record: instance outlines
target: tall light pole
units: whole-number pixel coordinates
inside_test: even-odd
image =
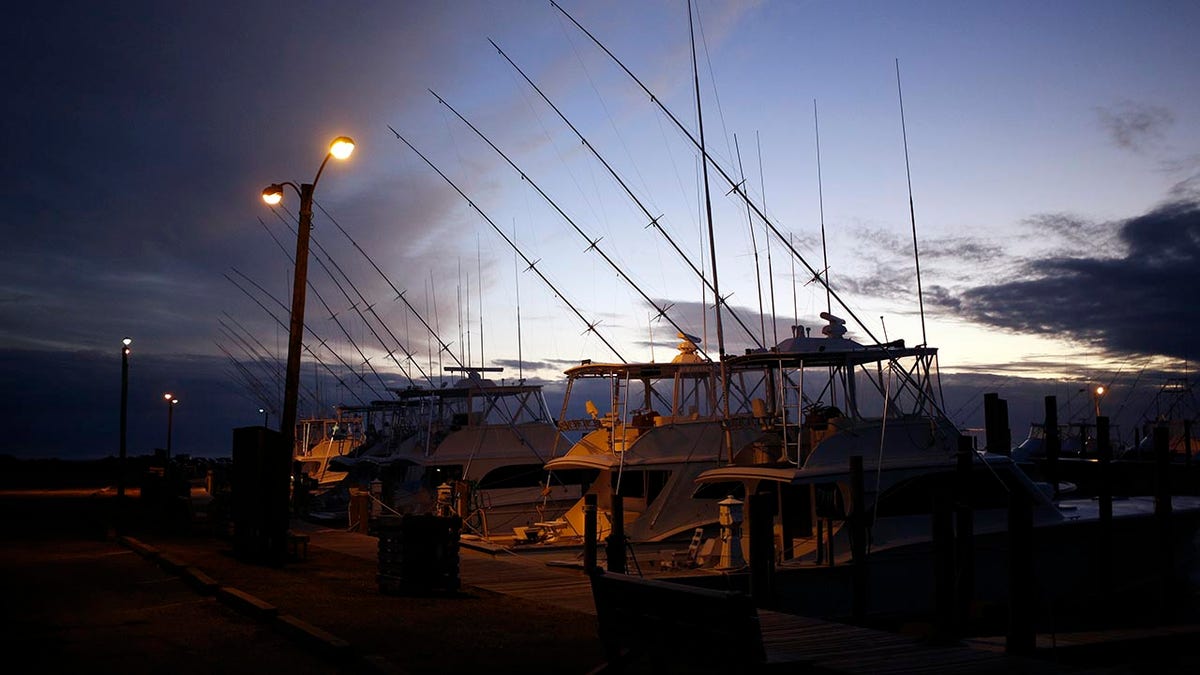
[[[268,426],[268,411],[264,408],[259,408],[258,412],[263,415],[263,426],[266,427]]]
[[[272,184],[262,191],[263,200],[269,205],[276,205],[282,201],[284,185],[289,185],[298,193],[300,200],[294,273],[283,406],[280,427],[283,447],[289,454],[293,452],[297,407],[306,292],[309,239],[311,228],[313,194],[322,172],[330,157],[341,160],[348,158],[354,150],[354,141],[347,137],[338,137],[332,142],[311,183],[304,183],[298,186],[290,182]]]
[[[1103,385],[1099,385],[1094,389],[1095,411],[1095,416],[1100,418],[1100,404],[1102,396],[1105,394],[1106,390]]]
[[[171,456],[172,438],[173,412],[175,405],[180,401],[171,393],[165,393],[163,397],[167,403],[168,415],[166,453],[166,459],[167,467],[169,468]]]
[[[127,447],[127,428],[128,374],[131,339],[127,337],[122,340],[122,360],[120,414],[120,433],[117,489],[118,509],[123,502],[125,494],[125,478]]]

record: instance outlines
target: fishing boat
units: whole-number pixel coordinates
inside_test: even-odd
[[[942,412],[936,368],[937,349],[927,346],[905,347],[903,341],[865,345],[842,337],[833,318],[824,338],[812,338],[799,332],[773,350],[731,359],[731,368],[773,364],[777,397],[768,401],[771,416],[763,421],[773,440],[755,443],[735,455],[731,464],[706,471],[698,477],[702,493],[723,494],[740,501],[751,495],[766,495],[774,510],[757,516],[772,519],[768,529],[749,515],[748,527],[772,533],[773,588],[769,602],[787,612],[841,619],[853,616],[853,559],[865,565],[866,611],[873,617],[906,621],[931,617],[935,599],[934,515],[940,501],[971,509],[975,619],[994,618],[1006,612],[1008,567],[1008,517],[1010,500],[1019,499],[1031,505],[1038,594],[1064,618],[1068,608],[1093,607],[1087,600],[1096,596],[1095,561],[1112,554],[1112,568],[1121,570],[1117,585],[1124,591],[1143,591],[1157,578],[1148,550],[1156,550],[1153,497],[1127,497],[1113,504],[1112,546],[1104,550],[1097,500],[1054,500],[1051,486],[1034,482],[1008,455],[977,452]],[[1175,516],[1171,540],[1177,552],[1175,572],[1182,575],[1193,562],[1192,547],[1200,521],[1200,498],[1176,496],[1170,500]],[[747,583],[741,568],[722,572],[726,583]],[[711,585],[714,581],[700,577],[693,582]]]
[[[559,428],[564,432],[583,432],[582,438],[545,464],[550,473],[582,476],[587,494],[596,496],[598,520],[597,538],[602,541],[611,534],[614,520],[614,495],[620,495],[623,533],[632,545],[664,543],[668,549],[702,529],[715,537],[721,498],[693,498],[696,478],[706,470],[718,466],[727,447],[747,444],[761,433],[755,424],[753,399],[764,383],[748,368],[732,378],[728,386],[731,410],[724,412],[720,365],[698,354],[697,337],[680,332],[676,355],[670,362],[608,363],[584,362],[567,370],[567,385]],[[516,546],[528,554],[540,550],[582,549],[584,542],[585,498],[581,498],[559,518],[516,530],[511,541],[496,537],[495,542]],[[604,395],[601,405],[588,398],[584,405],[585,417],[570,417],[574,399]]]
[[[579,484],[569,484],[548,475],[544,466],[551,456],[559,435],[544,399],[541,385],[523,382],[505,383],[483,377],[501,368],[455,367],[446,369],[462,376],[455,382],[439,388],[414,387],[392,390],[396,398],[355,409],[364,421],[366,440],[356,452],[334,459],[332,467],[346,472],[346,479],[320,505],[324,517],[343,518],[350,491],[370,491],[374,483],[376,509],[389,514],[428,513],[450,510],[463,515],[466,531],[481,535],[552,518],[582,494]]]
[[[348,455],[358,448],[364,440],[361,418],[354,412],[340,408],[334,417],[312,417],[297,421],[294,442],[293,460],[300,473],[309,479],[316,488],[328,488],[342,481],[347,473],[330,467],[331,460]]]
[[[1171,462],[1187,464],[1200,463],[1200,438],[1197,438],[1198,428],[1197,423],[1200,419],[1200,404],[1188,379],[1180,377],[1167,379],[1156,394],[1138,430],[1139,440],[1121,456],[1126,459],[1152,459],[1154,452],[1154,430],[1158,427],[1167,427],[1168,453]]]

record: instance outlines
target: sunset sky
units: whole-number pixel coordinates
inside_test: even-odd
[[[647,226],[650,211],[694,264],[710,274],[698,151],[638,84],[548,0],[402,2],[31,3],[4,26],[5,134],[0,292],[0,381],[9,427],[0,452],[20,456],[104,456],[116,453],[121,337],[132,337],[130,452],[141,455],[165,443],[164,391],[176,392],[175,451],[226,456],[232,427],[261,423],[260,406],[278,410],[279,386],[253,356],[284,357],[286,322],[296,193],[274,212],[258,198],[269,182],[310,182],[334,136],[352,136],[358,148],[346,163],[330,161],[317,186],[308,308],[309,341],[329,370],[306,360],[304,413],[386,396],[385,385],[409,384],[386,350],[409,351],[425,373],[450,363],[392,289],[399,289],[460,359],[545,381],[552,399],[564,369],[582,359],[617,360],[585,321],[629,360],[669,360],[677,341],[672,327],[597,254],[590,240],[682,327],[717,350],[713,315],[702,318],[701,282],[663,236]],[[824,269],[822,221],[830,284],[864,325],[850,322],[851,336],[923,341],[911,233],[917,228],[927,341],[938,347],[950,414],[963,428],[982,425],[981,395],[996,390],[1011,401],[1013,436],[1019,441],[1047,395],[1058,395],[1064,420],[1089,413],[1091,386],[1112,385],[1104,411],[1131,428],[1166,377],[1190,374],[1196,360],[1200,243],[1200,6],[1193,2],[771,2],[696,0],[693,10],[706,148],[747,190],[815,270]],[[748,326],[759,332],[760,294],[769,344],[796,321],[818,331],[826,294],[710,168],[719,287]],[[693,135],[699,136],[687,4],[684,0],[559,2],[602,42]],[[399,343],[385,347],[351,304],[359,293]],[[726,352],[739,353],[751,340],[725,320]],[[638,197],[634,201],[570,128],[574,126]],[[505,52],[567,118],[565,123],[488,40]],[[557,293],[525,267],[533,259]],[[492,225],[437,173],[454,181]],[[487,136],[485,142],[430,90]],[[393,129],[436,165],[436,171],[394,134]],[[519,257],[492,224],[522,249]]]

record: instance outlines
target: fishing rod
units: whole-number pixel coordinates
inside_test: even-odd
[[[586,234],[545,191],[475,126],[463,116],[452,106],[430,89],[430,91],[435,97],[494,150],[544,199],[555,209],[558,213],[588,244],[586,251],[594,251],[631,287],[657,312],[657,317],[663,318],[682,335],[689,333],[678,325],[667,313],[671,306],[662,307],[645,293],[604,251],[599,244],[600,238],[593,239]]]
[[[710,291],[714,290],[703,272],[693,263],[689,257],[662,226],[661,221],[663,214],[655,216],[637,196],[625,181],[611,165],[549,98],[494,41],[488,40],[497,51],[522,77],[571,130],[604,167],[641,211],[648,220],[646,227],[653,227],[661,234],[685,263]],[[725,309],[739,325],[757,348],[763,348],[763,344],[757,339],[754,333],[743,321],[729,305],[725,303]],[[723,298],[718,298],[718,302],[724,302]]]
[[[484,211],[469,198],[466,194],[423,154],[405,138],[389,125],[389,130],[423,160],[465,200],[521,257],[527,265],[527,270],[533,270],[542,280],[586,326],[584,333],[591,332],[623,363],[628,363],[620,354],[597,329],[599,322],[589,322],[582,314],[549,280],[536,266],[539,261],[530,260],[516,245],[492,220]]]

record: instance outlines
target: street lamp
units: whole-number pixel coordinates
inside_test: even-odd
[[[291,182],[273,184],[262,190],[262,199],[269,205],[274,206],[282,201],[284,185],[290,185],[298,194],[300,199],[292,299],[290,314],[289,337],[283,408],[280,424],[283,446],[289,454],[293,452],[299,381],[309,242],[312,214],[313,193],[323,170],[330,157],[341,160],[348,158],[354,150],[354,141],[347,137],[338,137],[332,142],[311,183],[305,183],[298,186]]]
[[[167,403],[168,413],[167,433],[166,456],[167,467],[169,467],[171,455],[172,437],[173,411],[175,406],[179,401],[172,393],[165,393],[163,397]]]
[[[131,339],[127,337],[122,340],[122,360],[120,414],[120,431],[119,454],[117,485],[117,492],[118,506],[123,502],[125,493],[124,477],[127,452],[127,424],[128,374]]]
[[[1094,390],[1095,412],[1096,418],[1100,417],[1100,403],[1102,396],[1106,393],[1106,388],[1102,385],[1098,385]]]
[[[259,408],[258,412],[263,415],[264,423],[263,421],[263,426],[266,427],[268,426],[268,411],[264,408]]]

